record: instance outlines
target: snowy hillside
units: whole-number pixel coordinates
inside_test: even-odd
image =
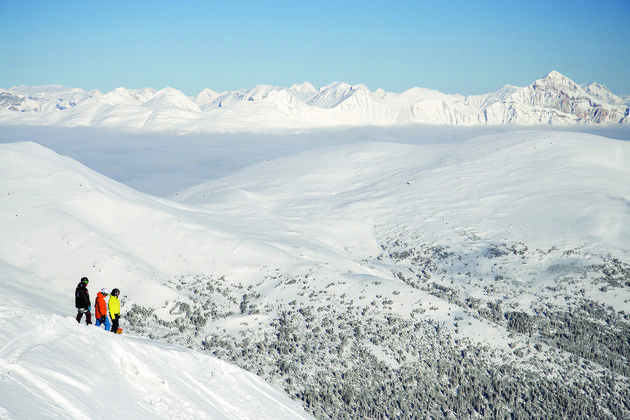
[[[287,129],[309,129],[339,126],[425,124],[448,125],[559,125],[630,124],[628,103],[597,82],[580,86],[554,70],[545,77],[525,87],[506,86],[494,93],[473,96],[449,95],[425,88],[413,88],[401,93],[392,93],[379,90],[372,92],[364,85],[351,86],[345,83],[336,82],[317,90],[309,82],[289,88],[260,85],[253,88],[221,93],[206,89],[191,99],[174,88],[131,90],[120,88],[105,94],[55,86],[33,87],[20,86],[0,91],[0,124],[115,127],[133,130],[156,130],[183,133],[197,132],[252,131]]]
[[[176,293],[160,285],[160,276],[131,250],[125,250],[124,234],[128,233],[137,240],[152,241],[146,233],[165,224],[159,223],[162,204],[96,174],[79,164],[34,144],[18,143],[0,146],[2,204],[0,208],[4,239],[0,248],[0,313],[0,418],[15,419],[60,418],[113,418],[170,419],[206,418],[211,419],[310,418],[299,405],[252,374],[209,356],[181,347],[135,337],[131,334],[117,335],[76,323],[72,292],[78,276],[88,275],[93,280],[90,285],[93,303],[99,288],[117,286],[140,303],[149,304]],[[137,231],[125,221],[151,218],[154,213],[158,225],[145,225]],[[146,255],[154,251],[137,244],[135,248]]]
[[[0,382],[0,419],[33,419],[56,418],[79,419],[116,419],[121,418],[158,419],[305,419],[310,418],[298,404],[254,375],[227,363],[182,347],[129,336],[121,336],[76,323],[72,317],[40,312],[41,308],[23,300],[24,293],[13,300],[13,294],[6,289],[6,283],[16,279],[6,279],[7,272],[3,269],[1,286],[3,299],[0,339],[0,368],[2,375]]]
[[[630,194],[630,142],[585,134],[557,131],[512,131],[466,139],[403,143],[363,141],[316,149],[256,163],[227,176],[182,190],[167,199],[139,193],[43,146],[27,142],[0,144],[0,230],[0,286],[3,298],[0,407],[15,418],[36,416],[51,408],[96,418],[116,395],[140,417],[207,417],[246,418],[256,413],[276,418],[297,416],[296,406],[250,375],[207,356],[213,355],[248,370],[291,396],[317,418],[505,417],[584,417],[623,418],[630,415]],[[123,337],[76,325],[72,297],[77,280],[88,275],[92,296],[102,287],[121,288]],[[357,87],[356,101],[380,107],[403,100]],[[253,101],[229,97],[235,108],[281,93],[271,87],[258,90]],[[29,412],[17,405],[28,398],[24,385],[33,383],[40,390]],[[158,97],[179,104],[180,113],[191,113],[188,101],[173,92]],[[341,97],[318,91],[321,112]],[[510,88],[481,104],[525,94]],[[313,90],[303,84],[292,97],[300,101]],[[354,98],[355,88],[340,85],[334,92]],[[91,403],[78,403],[70,397],[82,392]],[[414,100],[428,93],[417,89],[405,95]],[[186,346],[200,353],[169,346],[163,342]],[[583,95],[569,83],[572,97]],[[90,384],[83,392],[81,377]]]

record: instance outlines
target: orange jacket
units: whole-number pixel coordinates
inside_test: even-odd
[[[105,301],[105,295],[104,295],[100,292],[99,291],[96,298],[95,309],[95,316],[97,319],[103,317],[107,315],[107,305]]]

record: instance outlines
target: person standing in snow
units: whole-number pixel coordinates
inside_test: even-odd
[[[87,286],[89,282],[88,277],[82,277],[76,288],[75,293],[75,305],[77,309],[77,314],[76,319],[80,324],[83,314],[86,314],[86,325],[92,325],[91,316],[91,303]]]
[[[119,327],[120,311],[120,302],[118,297],[120,292],[118,288],[114,288],[111,293],[108,304],[109,308],[109,312],[112,322],[111,332],[117,333]]]
[[[109,331],[111,327],[111,324],[108,316],[107,315],[107,304],[105,298],[109,293],[109,289],[103,288],[97,295],[96,299],[95,308],[95,315],[96,319],[95,326],[100,328],[100,325],[104,324],[106,330]]]

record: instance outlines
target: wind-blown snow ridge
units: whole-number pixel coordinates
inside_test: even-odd
[[[0,338],[0,418],[34,419],[37,418],[102,419],[132,418],[143,419],[280,419],[311,419],[299,405],[255,375],[212,357],[182,347],[135,337],[114,334],[76,323],[75,319],[52,314],[36,314],[33,310],[21,305],[7,304],[11,297],[1,286],[3,296]]]
[[[630,109],[622,98],[612,93],[603,85],[596,83],[580,86],[555,70],[526,87],[507,86],[493,93],[472,96],[448,95],[430,89],[416,88],[400,93],[392,93],[379,90],[372,92],[364,85],[351,86],[345,83],[336,82],[317,90],[308,82],[288,88],[262,85],[253,88],[221,93],[207,89],[191,99],[174,88],[133,90],[120,88],[104,95],[97,91],[92,92],[52,85],[39,88],[20,86],[0,91],[0,124],[50,124],[66,126],[98,126],[183,132],[240,131],[272,129],[297,129],[352,125],[432,124],[441,125],[557,125],[630,124]]]

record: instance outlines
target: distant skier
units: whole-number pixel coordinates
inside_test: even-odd
[[[114,288],[111,293],[108,304],[109,308],[109,312],[112,322],[111,332],[118,333],[120,314],[120,302],[118,297],[120,292],[118,288]]]
[[[103,323],[106,330],[109,331],[111,327],[111,324],[108,316],[107,315],[107,304],[104,298],[109,295],[109,289],[103,288],[97,295],[96,299],[95,308],[95,315],[96,319],[95,326],[100,327]]]
[[[80,324],[83,314],[86,314],[86,325],[92,325],[91,316],[91,303],[87,286],[89,282],[88,277],[82,277],[76,288],[75,293],[75,305],[77,309],[77,314],[76,319]]]

